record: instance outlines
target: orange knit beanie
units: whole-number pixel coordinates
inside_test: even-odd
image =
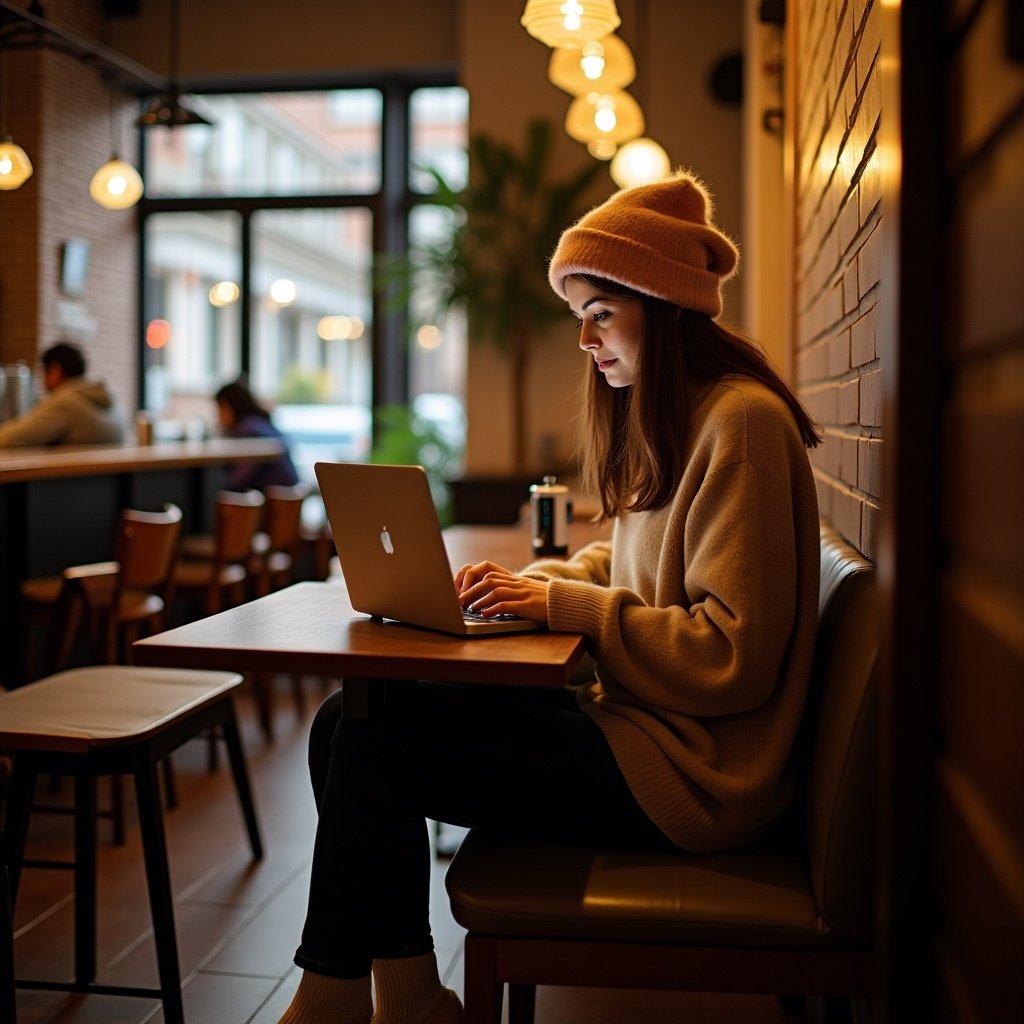
[[[721,284],[735,273],[739,256],[734,244],[710,223],[713,210],[710,196],[698,180],[682,171],[662,182],[620,190],[563,232],[549,267],[549,282],[556,293],[565,300],[565,278],[575,274],[590,274],[612,280],[647,295],[655,296],[681,307],[717,317],[722,311]]]

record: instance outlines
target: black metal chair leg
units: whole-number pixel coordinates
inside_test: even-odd
[[[135,771],[134,776],[152,919],[165,1021],[169,1024],[184,1024],[183,1008],[171,886],[156,764],[147,758]]]
[[[12,913],[16,902],[21,870],[38,773],[30,753],[20,753],[15,758],[8,797],[0,861],[7,866]]]
[[[96,888],[97,882],[96,831],[96,778],[91,773],[74,776],[75,803],[74,826],[75,863],[74,868],[75,901],[74,918],[75,979],[77,984],[86,985],[95,980],[96,972]]]

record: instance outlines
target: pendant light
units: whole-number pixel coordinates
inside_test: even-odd
[[[666,180],[671,171],[671,163],[666,151],[653,139],[644,137],[632,140],[619,148],[612,159],[609,172],[616,184],[624,188]]]
[[[606,93],[593,92],[576,98],[570,105],[565,122],[565,131],[573,138],[585,144],[602,140],[619,145],[642,135],[645,125],[643,113],[637,101],[625,91],[617,90]]]
[[[19,188],[33,173],[32,164],[24,150],[16,144],[6,130],[6,68],[4,51],[0,48],[0,190],[11,190]]]
[[[135,123],[140,127],[174,127],[200,124],[211,125],[209,120],[182,102],[181,91],[178,82],[179,52],[179,23],[178,0],[169,0],[169,63],[168,68],[169,88],[152,99],[147,108],[137,119]]]
[[[119,101],[123,94],[119,88],[111,90],[110,107],[110,129],[113,152],[110,160],[98,169],[91,180],[89,188],[90,195],[97,204],[107,209],[125,209],[137,204],[143,193],[143,182],[137,170],[129,163],[120,158],[118,141],[121,137],[121,102],[115,103],[115,95]]]
[[[600,40],[617,28],[621,22],[613,0],[528,0],[521,21],[528,33],[550,47],[576,49],[593,40]]]
[[[635,79],[636,67],[632,53],[626,43],[613,33],[600,40],[589,40],[579,51],[560,48],[553,50],[549,63],[548,76],[553,85],[575,96],[583,95],[593,90],[608,91],[625,88]]]
[[[660,144],[648,137],[637,137],[621,146],[613,157],[609,170],[612,179],[619,187],[624,188],[653,183],[664,180],[668,177],[672,169],[668,154]],[[636,0],[638,53],[644,48],[648,36],[647,9],[645,0]]]
[[[91,197],[101,206],[107,209],[124,209],[136,205],[143,193],[143,183],[138,171],[130,164],[118,158],[115,154],[109,161],[97,170],[90,183],[89,190]]]

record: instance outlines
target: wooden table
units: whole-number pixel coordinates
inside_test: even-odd
[[[266,597],[136,642],[133,648],[135,663],[152,666],[299,673],[341,678],[348,714],[366,714],[375,689],[370,680],[395,679],[555,687],[566,685],[585,650],[584,640],[578,633],[526,633],[466,639],[392,622],[376,622],[351,608],[345,587],[339,583],[300,583]],[[516,568],[530,560],[529,531],[523,524],[510,527],[453,526],[444,534],[453,566],[489,557],[511,563],[516,552],[521,552]],[[607,534],[607,529],[576,523],[569,535],[573,548]]]

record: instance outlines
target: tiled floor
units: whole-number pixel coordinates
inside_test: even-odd
[[[299,716],[284,685],[276,695],[276,741],[268,746],[259,733],[251,700],[242,694],[240,711],[266,849],[265,860],[252,864],[228,771],[207,772],[205,743],[193,743],[174,755],[180,804],[166,816],[187,1024],[275,1024],[299,979],[291,960],[304,914],[314,815],[305,769],[305,732],[321,691],[318,681],[306,680],[308,709]],[[541,988],[535,1024],[793,1024],[773,998]],[[99,854],[99,980],[112,984],[155,985],[156,970],[140,848],[133,815],[127,845],[118,848],[104,841]],[[16,967],[19,977],[68,978],[72,968],[73,893],[69,872],[26,870],[16,912]],[[18,1024],[142,1024],[164,1020],[159,1003],[148,999],[17,990]],[[434,873],[432,924],[444,981],[458,991],[462,986],[462,930],[452,921],[443,889],[444,861],[437,861]],[[31,856],[45,858],[67,857],[70,837],[69,818],[35,814],[30,841]],[[61,794],[39,793],[48,804],[67,798],[67,786]]]

